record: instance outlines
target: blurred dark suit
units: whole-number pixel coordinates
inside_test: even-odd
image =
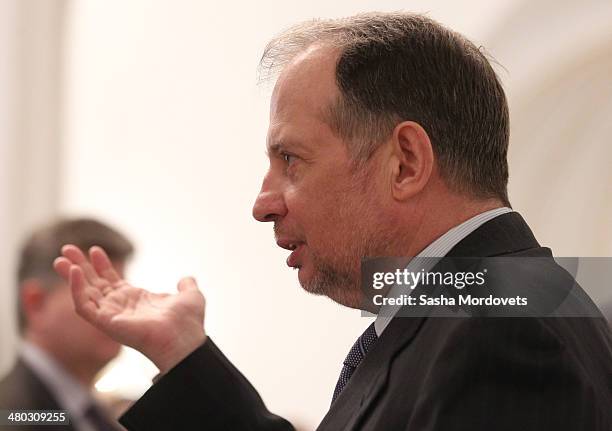
[[[30,343],[25,342],[22,346],[20,354],[13,368],[0,382],[0,410],[60,410],[66,412],[70,425],[62,425],[50,423],[43,425],[30,425],[0,426],[0,430],[9,429],[19,431],[37,430],[92,431],[119,431],[123,429],[105,408],[96,401],[89,388],[83,385],[41,349]]]
[[[23,360],[18,359],[12,370],[4,377],[0,383],[0,409],[9,410],[15,409],[22,410],[61,410],[63,409],[42,381]],[[44,427],[40,425],[21,425],[12,427],[0,427],[3,430],[28,431],[39,431],[41,428],[48,431],[75,431],[72,425],[45,425]]]

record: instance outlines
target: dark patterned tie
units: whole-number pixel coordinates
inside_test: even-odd
[[[125,429],[116,421],[109,418],[106,414],[102,412],[98,406],[92,403],[85,412],[85,416],[88,421],[95,427],[97,431],[119,431]]]
[[[365,357],[368,351],[378,338],[375,330],[374,323],[372,323],[357,340],[352,347],[343,363],[344,365],[341,372],[333,394],[332,403],[342,391],[358,366]]]

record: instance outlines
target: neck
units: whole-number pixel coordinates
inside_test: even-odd
[[[72,360],[68,357],[66,348],[57,348],[52,344],[46,341],[46,339],[30,331],[26,331],[24,338],[27,341],[42,350],[61,366],[69,374],[83,385],[89,388],[93,385],[95,377],[100,370],[96,367],[89,366],[83,361]]]
[[[416,256],[428,246],[451,229],[479,214],[504,206],[501,201],[491,200],[474,202],[458,197],[450,197],[443,199],[436,199],[437,205],[424,205],[424,202],[417,202],[415,208],[407,212],[410,217],[396,219],[397,225],[402,227],[402,231],[394,234],[395,240],[393,245],[386,243],[395,250],[388,250],[387,256],[393,256],[407,258],[406,264],[412,258]],[[378,312],[378,307],[372,306],[365,309],[375,314]],[[385,297],[388,292],[389,286],[377,292]],[[373,302],[362,298],[361,307],[364,303],[369,305]],[[416,208],[420,209],[418,214]]]
[[[469,200],[462,196],[450,195],[443,199],[437,198],[413,211],[413,217],[403,226],[410,226],[410,231],[405,233],[404,237],[408,237],[404,243],[405,248],[400,256],[414,257],[430,244],[454,227],[481,213],[504,206],[499,199],[481,200]]]

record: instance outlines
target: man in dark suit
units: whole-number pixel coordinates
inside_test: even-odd
[[[127,238],[109,226],[92,219],[75,219],[62,219],[41,227],[31,234],[24,243],[18,261],[18,311],[20,332],[23,338],[14,368],[0,381],[0,409],[11,410],[64,410],[68,414],[70,425],[45,424],[44,429],[56,429],[82,431],[119,430],[120,426],[92,396],[91,389],[97,374],[119,351],[121,345],[80,318],[74,311],[69,286],[52,269],[52,263],[62,245],[68,242],[87,248],[97,244],[105,248],[118,271],[122,273],[125,265],[134,250]],[[24,431],[28,429],[41,429],[42,425],[16,425],[15,429]]]
[[[612,342],[604,321],[592,303],[552,259],[550,250],[539,245],[522,217],[511,210],[507,195],[508,108],[502,87],[485,56],[470,41],[423,16],[399,13],[363,15],[340,20],[310,22],[289,30],[268,44],[262,62],[264,72],[280,72],[272,95],[268,141],[269,168],[252,212],[256,220],[273,223],[278,246],[292,250],[286,264],[297,269],[300,283],[307,292],[324,295],[346,306],[380,313],[349,351],[320,430],[549,430],[572,429],[607,430],[612,428],[610,379],[612,375]],[[120,419],[129,430],[199,429],[216,430],[292,430],[287,421],[270,413],[253,387],[225,357],[203,329],[204,299],[192,278],[180,280],[177,295],[156,295],[128,284],[116,273],[102,248],[91,248],[88,259],[78,248],[68,244],[54,264],[57,272],[70,281],[78,313],[114,338],[145,353],[162,372],[153,387]],[[490,310],[476,307],[450,308],[451,313],[410,314],[409,307],[374,303],[372,292],[361,287],[361,259],[371,256],[404,256],[413,264],[414,257],[438,259],[425,269],[434,271],[449,264],[439,258],[479,258],[474,268],[482,268],[486,258],[528,259],[508,284],[505,277],[488,287],[495,296],[507,291],[537,300],[516,315],[489,315]],[[390,287],[381,291],[387,299],[395,292]],[[473,317],[454,317],[467,309]],[[421,295],[421,285],[409,297]],[[559,318],[558,310],[570,311]]]

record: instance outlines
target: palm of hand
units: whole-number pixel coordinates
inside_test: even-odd
[[[120,342],[140,350],[145,346],[152,344],[159,346],[168,344],[177,335],[171,329],[185,319],[193,319],[197,325],[202,325],[204,316],[204,298],[198,291],[184,291],[174,295],[163,293],[153,293],[143,289],[135,287],[123,281],[117,286],[113,286],[104,279],[106,294],[97,300],[96,318],[102,330],[113,335]],[[98,290],[94,287],[93,295]],[[176,325],[168,325],[172,321]],[[126,334],[125,340],[122,334]]]
[[[72,291],[76,310],[82,317],[117,341],[141,351],[162,369],[177,361],[175,356],[183,356],[205,339],[203,328],[205,301],[193,279],[187,278],[180,281],[177,294],[154,293],[131,285],[121,278],[102,249],[94,246],[90,251],[90,262],[76,246],[65,246],[62,250],[64,257],[57,258],[54,265],[57,272],[69,281]]]

